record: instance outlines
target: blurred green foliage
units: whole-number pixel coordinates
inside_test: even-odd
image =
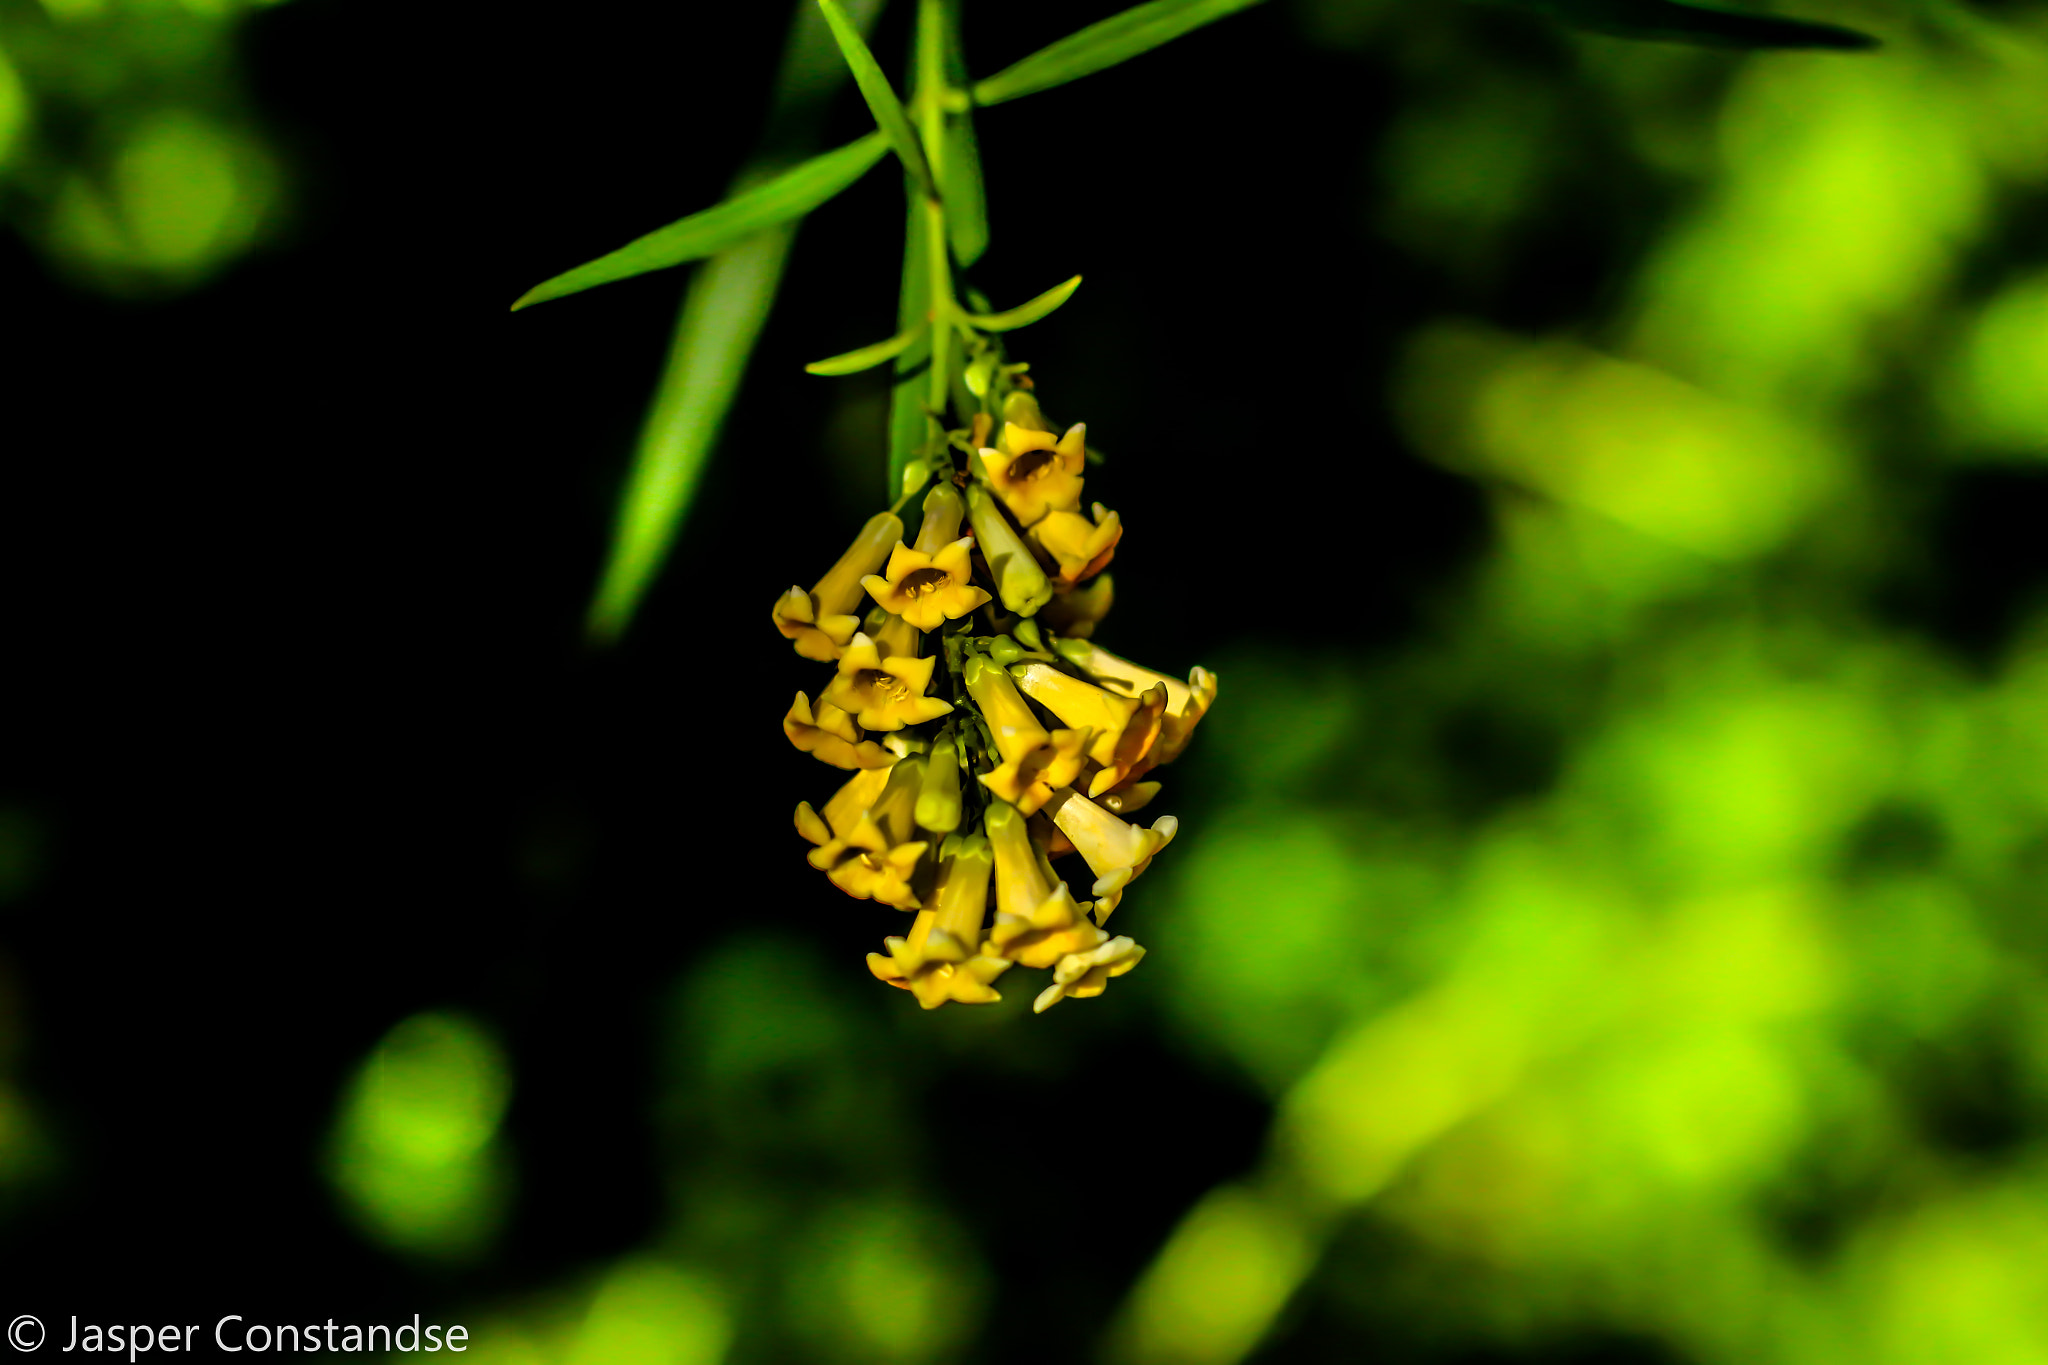
[[[252,118],[235,66],[234,43],[246,14],[276,0],[7,0],[0,4],[0,214],[68,279],[84,288],[121,295],[159,295],[195,287],[240,257],[273,226],[282,205],[279,161]]]
[[[45,1122],[15,1078],[22,1045],[21,1005],[12,962],[0,957],[0,1209],[10,1206],[19,1192],[38,1180],[49,1178],[57,1164]],[[0,802],[0,912],[10,912],[40,881],[45,854],[46,831],[34,812],[21,805]]]
[[[367,1058],[348,1092],[333,1135],[329,1160],[335,1185],[361,1226],[374,1238],[403,1254],[434,1259],[471,1258],[485,1249],[502,1222],[509,1191],[509,1159],[496,1138],[509,1097],[510,1079],[501,1048],[477,1021],[449,1012],[413,1015],[393,1028]]]
[[[1595,344],[1446,318],[1417,332],[1392,396],[1416,447],[1488,489],[1500,539],[1465,593],[1440,604],[1435,639],[1402,656],[1354,664],[1344,686],[1255,658],[1218,661],[1231,694],[1206,740],[1245,804],[1210,813],[1202,845],[1172,869],[1177,904],[1160,910],[1155,955],[1184,997],[1179,1018],[1204,1045],[1279,1092],[1280,1120],[1260,1175],[1199,1203],[1135,1291],[1114,1340],[1120,1360],[1237,1361],[1303,1296],[1333,1301],[1358,1322],[1404,1318],[1453,1339],[1527,1345],[1600,1333],[1656,1341],[1687,1361],[1806,1362],[2048,1359],[2048,1004],[2039,924],[2048,889],[2048,603],[1983,675],[1871,609],[1875,573],[1927,526],[1926,484],[1894,473],[2048,454],[2048,330],[2035,261],[1983,290],[1963,268],[2007,201],[2048,184],[2048,12],[2033,8],[2000,29],[1932,8],[1877,61],[1774,58],[1744,66],[1714,106],[1710,140],[1674,137],[1664,105],[1692,54],[1648,56],[1588,41],[1588,65],[1655,156],[1694,182]],[[1563,93],[1436,90],[1391,141],[1390,232],[1475,269],[1553,162],[1541,140]],[[1451,790],[1475,725],[1487,748],[1534,754],[1532,782],[1475,810]],[[1300,764],[1257,713],[1318,721],[1351,711],[1347,725],[1315,748],[1325,776],[1290,803],[1261,772]],[[1368,1232],[1400,1246],[1393,1282],[1350,1277]],[[1919,416],[1910,446],[1867,418],[1877,392]]]

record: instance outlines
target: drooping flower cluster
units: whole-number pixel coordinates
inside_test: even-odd
[[[1053,973],[1034,1003],[1039,1012],[1066,996],[1093,997],[1144,957],[1143,947],[1102,927],[1127,888],[1177,832],[1171,815],[1145,827],[1127,820],[1159,792],[1147,773],[1178,756],[1217,693],[1216,676],[1197,666],[1184,683],[1108,653],[1091,638],[1113,601],[1107,566],[1121,537],[1121,519],[1098,502],[1083,513],[1084,426],[1055,435],[1022,389],[1003,402],[1001,429],[986,415],[958,440],[960,459],[937,456],[914,541],[894,511],[872,517],[837,563],[808,591],[794,586],[775,603],[772,620],[803,657],[835,665],[815,699],[799,691],[783,722],[796,747],[851,775],[820,811],[800,803],[795,828],[813,846],[808,860],[842,891],[915,915],[907,931],[867,958],[875,977],[913,992],[923,1007],[995,1001],[994,980],[1016,964]],[[1053,864],[1076,852],[1090,874],[1079,900]]]

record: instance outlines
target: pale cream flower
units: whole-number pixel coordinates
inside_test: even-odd
[[[1178,822],[1174,816],[1162,816],[1148,829],[1132,825],[1069,788],[1055,794],[1045,807],[1060,831],[1066,835],[1097,877],[1092,889],[1097,921],[1104,921],[1119,902],[1124,888],[1149,867],[1153,858],[1177,834]]]
[[[1101,943],[1088,951],[1073,953],[1061,958],[1054,968],[1053,984],[1041,992],[1034,1000],[1034,1012],[1041,1013],[1065,997],[1086,998],[1102,994],[1109,979],[1130,972],[1142,959],[1147,951],[1127,936],[1118,936]]]

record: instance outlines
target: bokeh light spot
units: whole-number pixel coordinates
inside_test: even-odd
[[[479,1249],[495,1231],[502,1212],[504,1164],[494,1140],[509,1097],[509,1075],[502,1051],[481,1024],[461,1014],[436,1012],[414,1016],[397,1025],[373,1051],[356,1076],[345,1099],[332,1150],[334,1180],[366,1229],[399,1249],[435,1256],[468,1254]]]
[[[952,1356],[977,1327],[985,1291],[980,1264],[957,1231],[930,1210],[901,1200],[876,1198],[827,1210],[793,1248],[789,1287],[791,1317],[819,1354],[832,1360],[890,1365],[915,1365]]]
[[[725,1357],[734,1329],[720,1298],[704,1280],[669,1264],[648,1260],[630,1260],[614,1267],[600,1284],[564,1358],[566,1365],[715,1365]]]

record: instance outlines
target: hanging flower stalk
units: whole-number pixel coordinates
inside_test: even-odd
[[[1126,890],[1178,832],[1171,814],[1145,825],[1129,819],[1161,790],[1146,774],[1177,756],[1216,696],[1216,677],[1198,666],[1184,682],[1117,657],[1092,640],[1112,596],[1106,569],[1121,541],[1121,520],[1099,503],[1082,513],[1086,430],[1078,423],[1058,433],[1044,418],[1020,366],[986,368],[972,379],[984,409],[912,471],[920,517],[913,537],[893,510],[873,517],[811,590],[793,587],[774,603],[772,621],[803,657],[832,665],[814,697],[799,691],[783,725],[794,746],[850,774],[820,814],[807,801],[796,808],[796,830],[814,846],[808,859],[842,891],[914,916],[867,961],[875,977],[912,992],[923,1007],[999,1000],[995,982],[1014,966],[1051,973],[1034,1007],[1097,994],[1144,958],[1143,947],[1102,927]]]
[[[793,746],[847,776],[820,810],[801,803],[795,816],[812,864],[843,892],[913,916],[868,962],[875,976],[911,991],[925,1007],[997,1000],[994,982],[1014,965],[1051,973],[1036,1006],[1095,994],[1142,959],[1144,949],[1101,925],[1178,828],[1173,816],[1131,821],[1161,790],[1147,774],[1179,754],[1216,693],[1214,676],[1197,667],[1184,682],[1117,658],[1093,641],[1114,600],[1108,567],[1123,540],[1119,514],[1082,496],[1092,453],[1083,427],[1046,421],[1023,364],[1005,363],[1001,336],[1050,315],[1076,291],[1080,276],[1000,312],[960,282],[989,242],[973,114],[1108,69],[1257,0],[1152,0],[1090,26],[978,81],[966,79],[955,0],[916,0],[915,94],[906,108],[839,0],[815,0],[877,127],[872,133],[789,166],[780,147],[729,198],[534,286],[516,309],[701,258],[710,261],[692,287],[620,512],[617,536],[589,622],[601,640],[619,634],[667,551],[770,300],[793,225],[894,152],[909,200],[898,335],[807,367],[834,376],[894,364],[886,485],[896,504],[871,518],[812,586],[794,585],[773,603],[772,622],[800,656],[830,669],[792,699],[782,725]],[[816,84],[804,45],[793,38],[790,80]]]
[[[1000,335],[1048,315],[1074,292],[1078,277],[1007,313],[970,312],[955,298],[959,257],[976,255],[985,236],[976,181],[949,160],[967,111],[944,76],[954,31],[941,0],[920,0],[918,40],[919,96],[906,111],[833,0],[819,0],[879,126],[906,168],[913,209],[904,281],[904,329],[897,337],[809,367],[828,375],[899,362],[889,470],[897,505],[873,516],[810,589],[795,585],[774,602],[771,621],[802,657],[832,667],[813,693],[798,692],[782,724],[795,747],[849,774],[821,811],[801,802],[794,817],[811,863],[842,891],[913,916],[867,963],[876,978],[911,992],[923,1007],[999,1000],[995,982],[1015,966],[1051,974],[1034,1007],[1097,994],[1144,958],[1143,947],[1102,927],[1130,885],[1177,834],[1177,819],[1131,820],[1161,789],[1147,774],[1178,755],[1217,693],[1215,676],[1197,667],[1184,682],[1118,658],[1092,639],[1114,600],[1108,568],[1123,538],[1119,514],[1083,498],[1091,455],[1082,423],[1060,428],[1045,418],[1024,364],[1005,364]],[[914,533],[902,514],[915,501]]]

